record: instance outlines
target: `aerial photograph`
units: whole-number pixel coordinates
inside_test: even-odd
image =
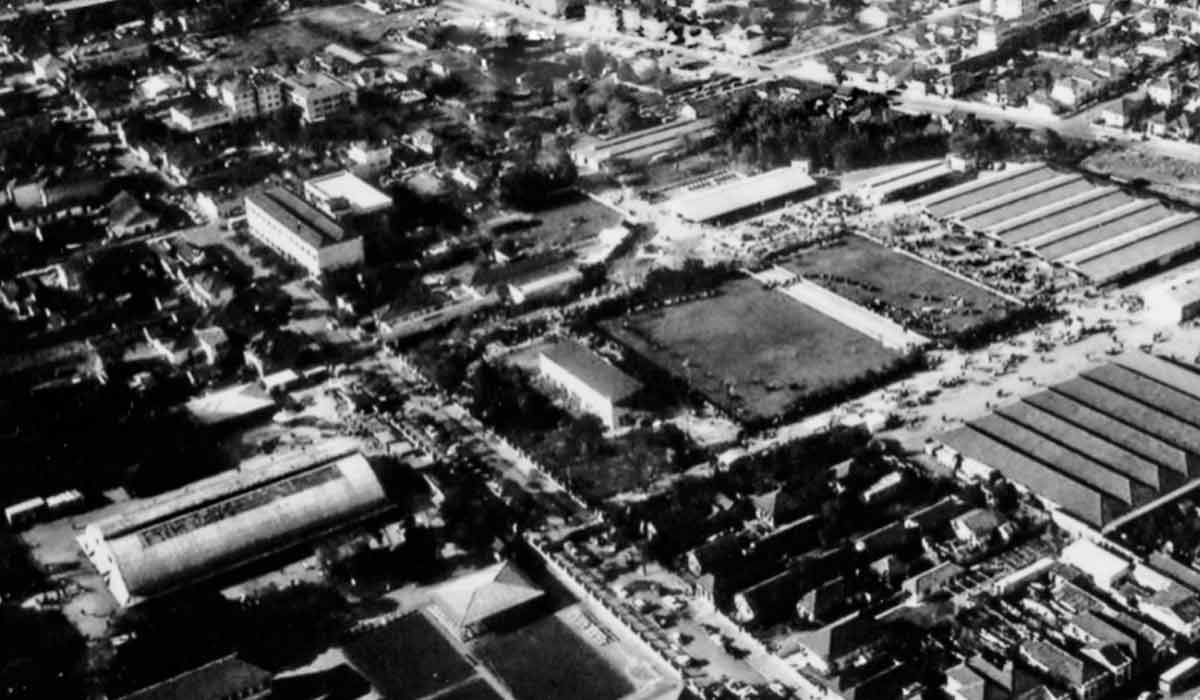
[[[0,13],[0,700],[1200,700],[1200,0],[9,0]]]

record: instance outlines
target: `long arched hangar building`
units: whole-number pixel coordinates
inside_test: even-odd
[[[101,574],[116,600],[123,606],[212,577],[385,512],[392,505],[377,474],[352,443],[339,441],[256,464],[250,463],[142,502],[113,516],[88,525],[76,541]]]

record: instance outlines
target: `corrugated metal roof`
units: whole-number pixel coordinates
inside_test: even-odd
[[[1028,488],[1093,525],[1103,525],[1110,519],[1126,511],[1117,500],[1106,496],[1096,489],[1046,466],[970,427],[965,427],[940,435],[940,441],[966,457],[997,470],[1007,478]]]
[[[1045,465],[1131,505],[1139,505],[1152,499],[1152,493],[1143,487],[1140,492],[1127,477],[1112,471],[1002,416],[994,414],[972,422],[971,426],[1004,443],[1008,446]]]
[[[1189,476],[1189,461],[1187,453],[1178,447],[1126,424],[1061,394],[1045,391],[1025,398],[1024,402],[1048,413],[1059,417],[1087,431],[1117,442],[1130,451],[1171,470],[1185,478]]]
[[[747,208],[759,203],[776,199],[811,188],[816,184],[808,172],[808,164],[774,169],[748,178],[736,180],[719,186],[696,191],[673,200],[669,205],[680,217],[691,221],[702,222],[712,220]]]
[[[1054,386],[1052,390],[1074,399],[1144,432],[1158,437],[1194,454],[1200,454],[1200,430],[1193,426],[1182,422],[1160,411],[1155,410],[1096,383],[1081,378],[1077,378]]]
[[[106,545],[129,591],[135,595],[149,596],[208,577],[299,542],[305,538],[387,509],[391,504],[375,472],[361,455],[356,453],[263,483],[222,500],[175,510],[170,517],[107,540]]]
[[[998,409],[998,413],[1075,451],[1115,472],[1126,475],[1156,490],[1180,484],[1182,480],[1175,472],[1163,468],[1104,438],[1091,434],[1064,420],[1024,402]]]
[[[1175,363],[1159,357],[1144,353],[1135,353],[1118,359],[1118,363],[1128,369],[1200,400],[1200,374]],[[1200,294],[1200,284],[1196,288]]]
[[[1184,422],[1200,427],[1200,400],[1125,368],[1114,365],[1108,365],[1082,373],[1084,377],[1172,416]]]

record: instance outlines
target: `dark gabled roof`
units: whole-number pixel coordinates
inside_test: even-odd
[[[348,238],[346,230],[323,212],[283,187],[275,187],[267,189],[254,191],[246,195],[246,199],[258,206],[281,225],[293,231],[311,245],[319,248],[339,243]]]
[[[689,553],[697,562],[700,573],[705,573],[720,567],[741,554],[743,544],[741,536],[737,533],[726,533],[710,540],[692,549]]]
[[[1200,573],[1194,569],[1181,563],[1169,556],[1155,551],[1149,556],[1148,561],[1151,567],[1170,578],[1180,585],[1195,593],[1200,593]]]
[[[1153,494],[1146,488],[1138,488],[1128,477],[1110,470],[1097,463],[998,414],[993,414],[969,423],[972,427],[982,432],[1044,465],[1129,505],[1138,506],[1152,499]]]
[[[759,517],[777,524],[783,524],[795,519],[801,514],[799,501],[792,493],[781,487],[765,493],[753,496],[751,499],[756,513]]]
[[[1200,427],[1200,400],[1174,388],[1160,383],[1141,374],[1114,364],[1109,364],[1083,373],[1081,376],[1102,385],[1189,424]]]
[[[813,655],[831,662],[847,656],[868,643],[877,636],[879,624],[872,618],[863,616],[855,612],[815,630],[800,633],[799,640]]]
[[[1189,368],[1166,359],[1144,353],[1136,353],[1122,358],[1118,361],[1120,365],[1129,370],[1189,395],[1194,398],[1200,399],[1200,374]]]
[[[108,204],[108,218],[110,226],[129,226],[140,222],[158,218],[143,208],[136,198],[128,192],[123,190],[114,197]]]
[[[1120,421],[1065,395],[1050,391],[1044,391],[1025,398],[1023,403],[1033,406],[1047,414],[1054,415],[1090,433],[1115,442],[1127,450],[1185,477],[1189,475],[1189,463],[1188,454],[1177,446]]]
[[[155,684],[125,696],[121,700],[226,700],[269,683],[273,677],[271,673],[230,655]]]
[[[1179,421],[1170,415],[1157,410],[1099,384],[1082,378],[1078,378],[1053,386],[1052,391],[1069,397],[1087,405],[1117,420],[1195,454],[1200,454],[1200,430],[1193,425]]]
[[[1086,610],[1074,616],[1071,621],[1076,626],[1088,634],[1098,639],[1103,643],[1120,645],[1132,654],[1137,650],[1137,639],[1131,634],[1121,629],[1090,610]]]
[[[615,403],[628,399],[641,389],[642,384],[603,359],[593,351],[572,340],[563,340],[542,351],[542,356],[565,370],[596,392]]]
[[[966,426],[941,435],[938,440],[966,457],[997,470],[1007,478],[1026,487],[1093,525],[1102,525],[1129,510],[1123,504],[1075,478],[1065,475],[970,427]]]
[[[1073,687],[1081,687],[1106,671],[1093,660],[1073,655],[1053,644],[1035,639],[1030,639],[1022,642],[1020,649],[1034,661],[1046,668],[1051,676]]]
[[[1126,476],[1154,489],[1159,489],[1180,484],[1179,475],[1152,462],[1111,441],[1111,437],[1090,433],[1067,421],[1025,402],[1018,403],[998,409],[997,413],[1104,466],[1110,470]]]
[[[822,583],[812,588],[801,596],[797,604],[797,608],[804,608],[814,619],[821,620],[840,603],[846,599],[846,587],[844,579],[839,576]]]
[[[1179,585],[1173,585],[1156,593],[1148,599],[1147,603],[1168,609],[1185,622],[1190,623],[1200,619],[1200,602],[1195,593]]]

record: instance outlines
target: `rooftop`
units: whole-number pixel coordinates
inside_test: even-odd
[[[600,357],[594,352],[574,341],[566,340],[542,351],[542,356],[569,372],[597,392],[614,402],[618,402],[628,398],[642,388],[640,383]]]
[[[447,584],[438,591],[439,602],[452,623],[461,628],[480,624],[497,615],[541,597],[544,592],[531,584],[512,563],[500,562],[486,569],[463,576]]]
[[[345,199],[355,210],[373,211],[390,207],[392,202],[390,197],[348,171],[342,170],[307,180],[305,185],[324,199]]]
[[[339,243],[348,238],[346,230],[340,225],[321,211],[288,190],[281,187],[275,187],[270,189],[254,191],[246,195],[246,199],[262,209],[279,223],[292,229],[309,244],[319,248]]]
[[[242,697],[244,693],[260,688],[270,682],[273,674],[231,655],[185,672],[125,696],[120,700],[222,700],[233,697]]]
[[[817,182],[809,175],[807,163],[770,170],[751,177],[735,180],[725,184],[689,193],[672,201],[670,205],[676,214],[687,220],[702,222],[718,218],[742,210],[759,203],[769,201],[805,190],[814,186]]]

